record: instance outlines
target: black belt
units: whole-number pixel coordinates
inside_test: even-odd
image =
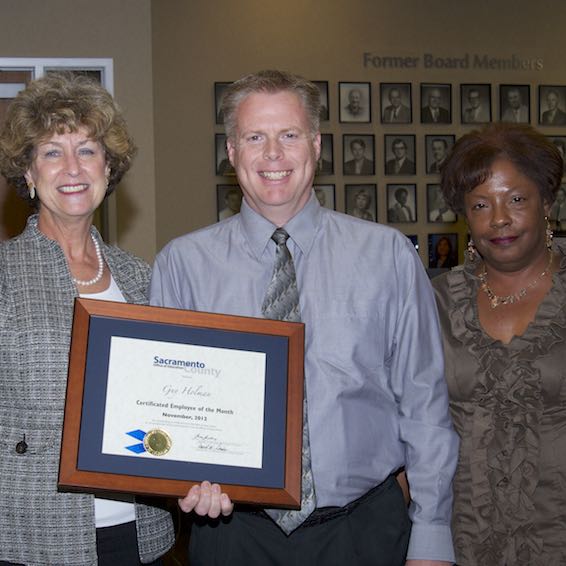
[[[297,529],[306,528],[324,523],[340,517],[346,516],[353,512],[358,506],[377,492],[382,490],[389,486],[392,481],[396,481],[393,474],[385,480],[367,492],[357,499],[341,507],[326,507],[316,508],[311,514]],[[255,515],[267,519],[271,520],[269,516],[265,513],[263,509],[255,508],[250,508],[240,511],[246,513]]]

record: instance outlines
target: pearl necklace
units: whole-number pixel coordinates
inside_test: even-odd
[[[482,272],[478,276],[481,282],[481,290],[486,293],[489,299],[491,309],[495,309],[500,305],[512,304],[521,300],[526,296],[528,291],[536,286],[540,280],[550,272],[553,256],[551,251],[549,251],[549,260],[547,265],[543,272],[539,275],[525,287],[521,288],[517,293],[505,296],[499,296],[494,293],[489,286],[487,280],[487,274],[485,264],[484,264]]]
[[[75,284],[81,286],[89,286],[93,285],[97,283],[101,280],[104,270],[104,264],[101,251],[100,245],[95,237],[91,233],[91,238],[93,242],[98,263],[98,269],[96,275],[92,279],[85,281],[77,279],[73,277],[72,279]]]

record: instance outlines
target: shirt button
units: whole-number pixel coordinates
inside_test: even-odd
[[[16,453],[21,454],[23,454],[27,452],[28,446],[26,442],[25,441],[25,436],[24,434],[24,439],[17,443],[15,449]]]

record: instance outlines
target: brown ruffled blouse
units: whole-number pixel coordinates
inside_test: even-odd
[[[436,294],[444,342],[447,378],[454,424],[461,439],[459,461],[454,483],[453,533],[458,566],[566,566],[566,247],[558,246],[561,257],[559,272],[553,275],[553,286],[540,305],[534,320],[522,335],[505,344],[488,336],[480,326],[476,301],[479,280],[473,273],[478,264],[468,262],[433,280]]]

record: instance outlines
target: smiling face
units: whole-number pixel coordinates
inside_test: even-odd
[[[398,108],[401,104],[401,94],[399,90],[397,89],[391,89],[389,93],[389,100],[391,104],[394,108]]]
[[[548,93],[547,97],[547,101],[548,109],[551,111],[556,109],[558,105],[558,96],[552,91]]]
[[[468,100],[472,109],[476,109],[479,107],[480,103],[480,94],[478,91],[474,90],[470,90],[468,94]]]
[[[370,201],[369,195],[365,192],[361,192],[356,195],[355,202],[356,207],[360,210],[365,210],[369,207]]]
[[[491,169],[491,176],[464,196],[465,213],[471,235],[478,250],[486,263],[497,270],[511,272],[520,270],[539,261],[547,259],[545,236],[546,225],[544,217],[548,215],[549,204],[543,202],[540,191],[535,183],[524,175],[509,160],[499,159],[494,162]]]
[[[405,143],[401,141],[393,144],[392,149],[394,155],[396,160],[402,160],[406,155],[407,149]]]
[[[358,112],[361,108],[361,103],[362,95],[360,90],[354,89],[349,92],[348,97],[351,112]]]
[[[365,146],[362,144],[355,141],[351,143],[351,152],[354,159],[358,161],[363,159],[364,158],[365,150]]]
[[[51,223],[66,224],[80,220],[86,220],[90,223],[93,214],[103,200],[106,193],[109,170],[106,161],[104,148],[100,143],[89,139],[86,128],[80,128],[74,133],[55,134],[39,143],[34,150],[34,156],[30,167],[25,176],[28,186],[35,187],[40,203],[40,224],[44,227]]]
[[[521,105],[521,95],[519,91],[517,90],[510,90],[507,95],[509,106],[513,109],[519,109]]]
[[[442,140],[434,140],[431,147],[433,158],[434,156],[435,161],[439,162],[443,160],[446,156],[446,146]]]
[[[320,152],[320,134],[312,134],[304,107],[298,96],[288,91],[282,91],[274,94],[261,92],[248,95],[240,104],[236,116],[237,122],[235,140],[228,139],[227,144],[229,158],[234,167],[247,202],[254,210],[278,226],[282,226],[303,208],[309,198]]]
[[[441,93],[439,89],[434,89],[430,91],[429,98],[429,106],[434,109],[438,108],[440,106],[441,98]]]

